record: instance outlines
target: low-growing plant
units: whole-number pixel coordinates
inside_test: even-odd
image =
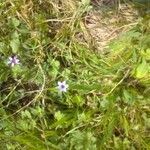
[[[145,14],[144,18],[139,17],[139,22],[130,30],[122,34],[116,39],[111,42],[101,55],[95,51],[84,36],[85,32],[83,27],[84,17],[92,8],[89,0],[76,1],[70,0],[57,1],[55,0],[37,0],[21,1],[17,0],[5,1],[0,1],[0,104],[0,149],[5,150],[27,149],[34,150],[68,149],[73,150],[125,149],[150,149],[150,139],[149,135],[150,123],[149,113],[150,95],[150,55],[149,16]]]

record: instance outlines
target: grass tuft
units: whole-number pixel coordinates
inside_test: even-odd
[[[115,1],[105,1],[75,0],[21,0],[1,0],[0,5],[0,104],[0,149],[13,150],[31,149],[32,150],[67,150],[91,150],[116,149],[120,150],[133,149],[150,149],[150,138],[149,134],[150,126],[150,67],[150,41],[149,30],[150,28],[148,6],[144,2],[139,5],[129,2]]]

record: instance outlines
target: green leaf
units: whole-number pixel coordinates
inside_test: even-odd
[[[20,21],[18,19],[14,18],[12,18],[12,25],[13,23],[14,27],[18,27],[20,25]]]
[[[82,97],[78,95],[75,95],[72,99],[73,103],[77,104],[78,106],[82,106],[84,103],[84,101]]]
[[[94,83],[89,85],[85,84],[72,84],[71,87],[72,89],[80,91],[80,94],[83,94],[88,93],[95,90],[100,90],[101,89],[101,85],[96,83]]]
[[[21,69],[20,65],[15,65],[12,69],[12,74],[14,78],[16,78],[20,75],[22,75],[22,67]]]
[[[56,112],[55,113],[55,117],[57,121],[58,119],[58,121],[62,119],[64,116],[60,111]]]
[[[146,50],[141,52],[141,54],[146,60],[150,60],[150,48],[146,49]]]
[[[55,60],[53,60],[51,64],[52,67],[50,71],[49,70],[49,75],[53,77],[53,78],[57,78],[55,77],[57,76],[59,72],[58,73],[60,65],[59,61]]]
[[[2,52],[3,53],[6,48],[5,49],[6,45],[2,42],[0,42],[0,52]]]
[[[10,45],[12,49],[13,54],[14,53],[17,53],[19,49],[20,45],[19,35],[16,31],[12,34],[12,38],[11,36],[12,40],[10,41]]]
[[[14,39],[16,40],[12,40],[10,43],[10,47],[11,45],[12,51],[13,53],[17,53],[19,48],[20,42],[18,39]]]
[[[132,97],[130,93],[128,93],[130,92],[124,89],[123,92],[124,98],[124,102],[129,103],[131,103]]]
[[[138,65],[137,69],[136,70],[136,75],[135,73],[136,77],[136,78],[140,78],[138,79],[143,78],[148,74],[149,68],[149,66],[145,60],[143,59],[142,63]]]
[[[129,124],[126,118],[125,117],[124,115],[123,117],[123,125],[125,132],[126,136],[128,136],[129,130]]]
[[[27,134],[28,135],[19,135],[11,138],[14,140],[19,142],[20,143],[25,145],[32,150],[38,150],[36,149],[45,150],[46,148],[46,147],[43,141],[38,138],[35,136]]]

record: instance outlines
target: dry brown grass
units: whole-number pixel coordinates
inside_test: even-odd
[[[138,12],[131,6],[133,5],[121,4],[117,10],[111,9],[104,13],[104,11],[100,9],[103,7],[101,7],[98,9],[94,10],[94,9],[89,13],[88,14],[85,19],[85,26],[89,32],[89,37],[90,35],[91,39],[95,41],[94,44],[96,44],[98,49],[98,51],[103,52],[104,49],[107,48],[108,43],[112,40],[116,38],[122,33],[128,30],[134,25],[138,22]]]

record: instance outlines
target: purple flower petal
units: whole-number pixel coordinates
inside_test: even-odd
[[[66,81],[60,82],[59,80],[58,84],[58,88],[60,92],[66,92],[68,87],[68,84],[66,84]]]
[[[10,67],[13,67],[18,64],[20,64],[19,60],[20,61],[17,57],[18,56],[13,56],[8,58],[8,62],[6,62],[12,66]]]

